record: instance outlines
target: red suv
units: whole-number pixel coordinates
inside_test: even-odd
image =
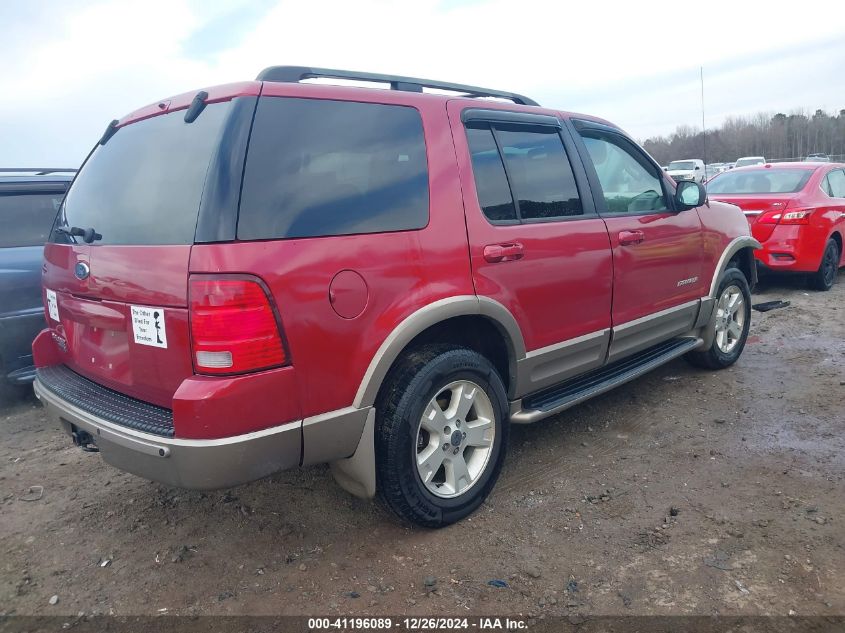
[[[742,212],[734,205],[706,202],[703,187],[693,182],[674,183],[651,158],[618,128],[601,119],[546,109],[521,95],[420,79],[296,67],[272,67],[256,80],[171,97],[112,123],[84,164],[62,205],[45,251],[43,286],[48,327],[34,342],[37,396],[80,446],[99,450],[106,462],[152,480],[195,489],[219,488],[254,480],[287,468],[329,462],[339,485],[364,498],[378,494],[399,517],[433,528],[456,521],[476,509],[494,486],[505,456],[509,424],[538,422],[683,354],[697,365],[720,369],[737,361],[750,328],[750,287],[756,280],[752,238]],[[392,90],[301,82],[313,76],[383,82]]]

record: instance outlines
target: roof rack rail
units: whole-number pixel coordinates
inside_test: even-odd
[[[69,172],[74,173],[79,170],[75,168],[4,168],[0,167],[0,173],[33,173],[36,175],[45,175],[60,172]]]
[[[326,78],[384,83],[389,84],[392,90],[412,92],[423,92],[423,88],[429,88],[456,92],[469,97],[492,97],[510,100],[517,104],[539,106],[537,102],[525,96],[516,93],[494,90],[467,85],[402,76],[332,69],[295,66],[273,66],[265,69],[259,73],[256,80],[261,81],[288,83],[296,83],[305,79],[316,78]]]

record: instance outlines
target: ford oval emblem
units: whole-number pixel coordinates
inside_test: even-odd
[[[74,271],[76,278],[80,280],[84,280],[89,277],[90,269],[87,263],[83,262],[78,262],[75,266],[75,271]]]

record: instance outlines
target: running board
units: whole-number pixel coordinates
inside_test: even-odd
[[[684,337],[670,340],[623,359],[530,395],[522,399],[522,406],[511,413],[510,422],[523,424],[532,423],[555,414],[640,376],[698,347],[703,341],[699,338]]]

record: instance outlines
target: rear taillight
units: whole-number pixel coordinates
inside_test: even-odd
[[[809,224],[809,220],[812,213],[811,209],[804,210],[782,211],[770,211],[760,216],[757,222],[764,224],[797,225],[805,225]]]
[[[190,315],[193,361],[196,372],[206,374],[237,374],[261,370],[284,365],[288,362],[277,319],[267,294],[261,283],[253,279],[191,277],[190,282]]]

